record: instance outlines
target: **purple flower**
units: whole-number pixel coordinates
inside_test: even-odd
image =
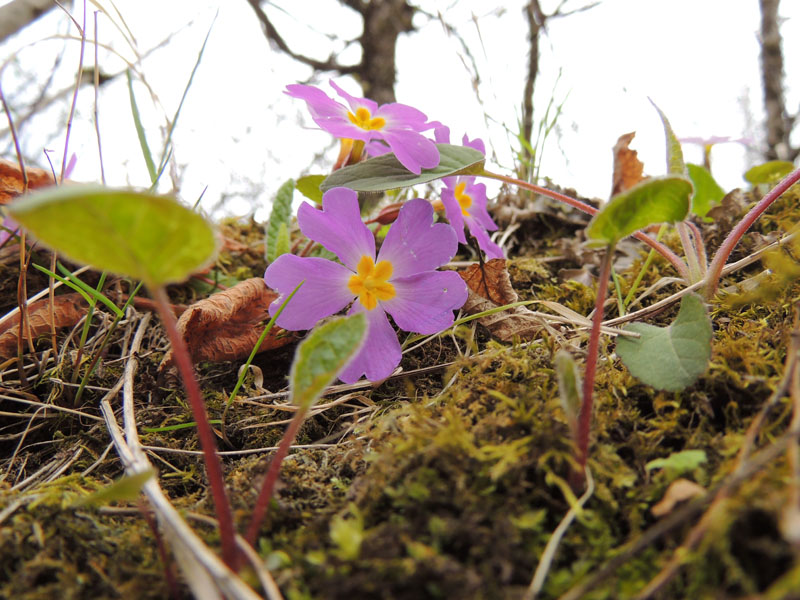
[[[369,99],[352,97],[331,80],[330,84],[347,102],[349,108],[332,99],[319,88],[300,84],[287,85],[286,92],[289,96],[305,100],[314,121],[321,128],[339,138],[349,138],[366,142],[381,140],[385,141],[402,165],[418,175],[422,168],[433,168],[439,164],[439,153],[434,143],[418,133],[433,128],[436,124],[427,122],[427,115],[412,107],[398,103],[380,105]]]
[[[479,246],[489,259],[505,257],[501,248],[490,239],[488,232],[499,229],[487,211],[487,201],[486,188],[484,184],[476,184],[474,176],[443,177],[445,187],[441,192],[441,197],[445,210],[446,217],[455,230],[460,243],[466,244],[466,237],[464,233],[464,225],[468,227],[471,235],[476,238]],[[471,141],[465,134],[461,144],[475,149],[485,154],[485,148],[483,142],[478,138]],[[435,129],[435,138],[438,143],[449,143],[449,128],[442,126]]]
[[[401,360],[401,348],[396,334],[387,317],[388,312],[400,329],[423,334],[437,333],[452,325],[454,318],[453,311],[461,307],[467,299],[466,284],[456,272],[435,270],[453,257],[457,249],[456,233],[446,224],[433,224],[433,209],[426,200],[414,199],[403,204],[396,221],[391,227],[376,257],[374,236],[361,220],[356,192],[347,188],[333,188],[324,194],[322,211],[305,202],[298,211],[298,222],[304,234],[338,256],[342,264],[325,259],[284,254],[268,267],[265,274],[266,284],[280,295],[269,307],[273,314],[301,281],[305,282],[277,319],[277,325],[289,330],[311,329],[320,319],[339,312],[352,302],[349,314],[365,311],[368,323],[367,338],[361,350],[340,375],[342,382],[353,383],[365,374],[368,380],[377,381],[389,376]]]

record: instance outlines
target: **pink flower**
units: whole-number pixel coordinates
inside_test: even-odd
[[[317,87],[299,84],[288,85],[285,92],[290,96],[305,100],[314,121],[321,128],[338,138],[347,138],[369,142],[375,140],[383,140],[403,166],[418,175],[422,168],[433,168],[439,164],[439,153],[434,143],[418,133],[435,127],[435,123],[428,123],[426,115],[413,107],[398,103],[379,105],[370,99],[354,97],[348,94],[331,80],[330,84],[347,102],[349,108],[331,98]]]
[[[466,244],[466,237],[464,233],[465,224],[471,235],[476,238],[479,246],[489,259],[505,257],[501,248],[490,239],[488,232],[499,229],[487,212],[487,201],[486,188],[484,184],[476,184],[474,176],[443,177],[445,187],[441,192],[441,197],[445,210],[446,217],[455,230],[460,243]],[[471,141],[465,134],[461,144],[475,149],[485,154],[485,148],[483,142],[478,138]],[[449,128],[442,126],[435,129],[435,138],[438,143],[449,143]]]
[[[363,375],[373,382],[388,377],[401,360],[401,347],[386,314],[390,315],[400,329],[423,334],[435,334],[451,326],[454,320],[453,311],[461,307],[467,299],[466,284],[456,272],[435,270],[453,257],[457,249],[456,234],[450,226],[442,223],[433,224],[433,209],[427,201],[415,198],[405,203],[386,236],[376,258],[374,236],[361,220],[356,192],[347,188],[333,188],[324,194],[322,211],[305,202],[298,210],[298,222],[304,234],[338,256],[342,264],[325,259],[284,254],[268,267],[265,274],[266,285],[279,292],[279,296],[270,306],[270,313],[274,313],[299,283],[305,281],[276,321],[279,326],[289,330],[310,330],[320,319],[339,312],[352,302],[348,314],[365,311],[368,323],[367,337],[361,350],[340,375],[342,382],[353,383]]]

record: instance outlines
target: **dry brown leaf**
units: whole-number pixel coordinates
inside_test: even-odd
[[[630,149],[629,145],[635,136],[635,132],[630,132],[619,137],[617,142],[613,149],[614,160],[612,190],[611,195],[612,197],[633,187],[644,179],[643,172],[643,163],[639,160],[637,151]]]
[[[24,183],[22,174],[18,163],[3,159],[0,159],[0,204],[5,205],[13,198],[23,193],[24,189]],[[28,189],[32,190],[35,189],[54,185],[54,182],[52,173],[43,169],[31,167],[26,167],[25,171],[28,179]]]
[[[462,310],[471,315],[519,301],[519,297],[512,287],[504,259],[493,259],[481,265],[477,263],[471,265],[459,273],[468,286],[469,296]],[[536,337],[542,328],[542,321],[524,306],[518,306],[501,312],[479,318],[478,322],[489,330],[492,336],[502,341],[510,342],[516,337],[522,340],[530,340]]]
[[[249,356],[263,331],[270,303],[277,297],[276,293],[268,288],[262,278],[252,278],[241,282],[233,287],[192,304],[178,319],[178,329],[185,340],[194,363],[205,361],[219,362],[243,359]],[[284,330],[274,327],[259,348],[261,352],[281,347],[295,340],[294,336],[285,334]],[[172,352],[170,349],[159,368],[162,372],[172,365]]]
[[[53,309],[51,313],[49,298],[44,298],[28,306],[28,316],[26,329],[26,336],[28,330],[35,341],[39,336],[48,334],[52,329],[54,325],[56,329],[75,326],[86,313],[88,305],[79,293],[71,293],[54,297]],[[6,359],[17,355],[20,316],[19,312],[0,325],[0,358]]]
[[[654,505],[651,509],[652,514],[657,517],[662,517],[668,514],[674,509],[676,505],[697,496],[705,494],[706,490],[698,484],[690,480],[683,478],[679,478],[672,482],[667,489],[661,501]]]

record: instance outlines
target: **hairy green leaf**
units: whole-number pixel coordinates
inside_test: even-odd
[[[752,184],[770,184],[775,183],[792,172],[795,168],[792,162],[786,161],[774,160],[750,168],[744,175],[745,179]]]
[[[712,327],[702,300],[697,294],[689,294],[683,298],[678,315],[672,324],[664,328],[642,323],[632,323],[626,329],[640,334],[641,338],[618,337],[615,351],[632,374],[646,384],[658,389],[669,391],[679,391],[689,386],[706,370],[711,354]]]
[[[13,218],[46,244],[78,262],[91,264],[99,269],[126,275],[144,281],[147,286],[157,286],[179,281],[211,262],[216,253],[217,241],[213,230],[203,217],[187,208],[172,198],[128,190],[118,190],[96,186],[72,185],[48,189],[18,200],[8,207]]]
[[[267,228],[266,245],[266,258],[269,263],[273,262],[277,257],[289,251],[289,241],[288,230],[291,217],[293,194],[296,185],[293,180],[289,178],[279,189],[274,200]]]
[[[714,179],[709,171],[703,166],[692,164],[687,164],[688,173],[694,187],[694,192],[691,202],[691,213],[701,217],[705,217],[709,210],[720,203],[725,195],[724,191]]]
[[[311,334],[298,346],[291,369],[290,380],[292,395],[292,401],[305,411],[315,404],[326,387],[334,380],[360,348],[366,335],[366,318],[364,314],[358,313],[347,317],[334,319],[314,328]]]
[[[648,179],[611,199],[593,218],[587,228],[587,236],[595,246],[616,244],[619,240],[651,224],[682,221],[688,213],[690,197],[692,193],[692,185],[690,181],[680,176],[668,176]]]
[[[670,124],[666,116],[655,103],[651,101],[658,113],[663,125],[666,139],[667,155],[667,162],[668,174],[682,176],[687,176],[687,171],[683,156],[681,145]]]
[[[296,187],[298,191],[311,200],[318,204],[322,204],[322,197],[323,193],[320,186],[327,176],[318,174],[316,175],[309,175],[299,178],[296,183]]]
[[[423,169],[419,175],[412,173],[403,166],[392,153],[373,158],[358,164],[339,169],[326,178],[320,186],[323,191],[336,187],[347,187],[357,191],[376,192],[422,184],[448,176],[481,174],[486,157],[479,151],[469,147],[446,144],[436,144],[440,154],[440,164],[432,169]]]

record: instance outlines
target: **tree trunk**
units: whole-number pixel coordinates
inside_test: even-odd
[[[384,0],[370,2],[364,6],[362,14],[364,21],[363,33],[360,39],[362,50],[362,60],[357,72],[365,96],[382,104],[396,101],[394,90],[396,78],[396,46],[399,35],[413,30],[412,22],[415,9],[405,0]]]
[[[0,43],[36,20],[41,16],[57,6],[52,0],[12,0],[11,2],[0,7]]]
[[[781,33],[780,35],[778,13],[780,0],[759,0],[761,13],[761,69],[766,117],[766,140],[767,148],[765,154],[766,160],[794,160],[798,154],[798,150],[791,147],[789,140],[794,118],[789,116],[785,104],[783,76],[784,74]]]
[[[532,146],[533,114],[533,98],[536,78],[538,73],[539,55],[539,39],[541,30],[544,25],[545,17],[540,7],[538,0],[531,0],[524,9],[529,27],[529,45],[528,68],[523,95],[522,116],[522,134],[525,141]],[[522,179],[527,179],[528,174],[533,165],[528,165],[534,158],[528,147],[524,147],[523,150],[526,161],[520,166]]]

